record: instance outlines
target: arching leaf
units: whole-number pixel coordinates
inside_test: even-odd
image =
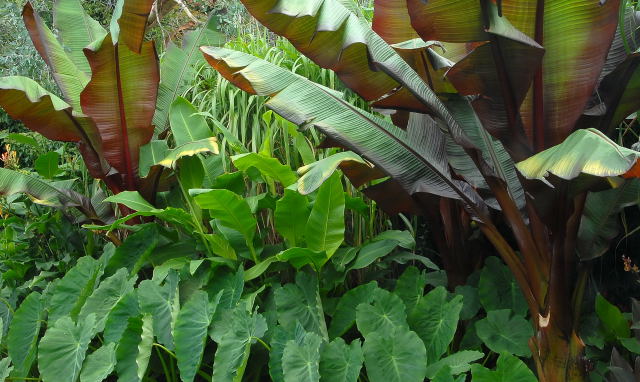
[[[269,157],[256,153],[247,153],[236,155],[230,158],[238,170],[242,171],[246,171],[251,167],[256,168],[260,173],[273,179],[281,183],[285,188],[296,182],[297,177],[294,171],[288,166],[281,164],[279,160],[275,158]]]
[[[198,111],[189,101],[179,96],[171,105],[169,116],[171,126],[171,130],[177,146],[211,137],[212,134],[203,115],[196,114]]]
[[[345,228],[344,217],[345,200],[343,187],[339,174],[335,174],[321,186],[312,209],[306,226],[305,235],[308,248],[317,252],[326,252],[326,255],[329,259],[335,252],[343,241]]]
[[[79,259],[76,265],[70,270],[65,275],[60,281],[55,284],[48,308],[48,321],[54,323],[60,318],[68,315],[75,320],[78,316],[82,307],[97,286],[103,271],[102,264],[98,261],[88,256]],[[94,316],[91,326],[95,326],[96,317]]]
[[[298,174],[302,176],[298,182],[298,189],[301,194],[305,195],[311,193],[317,189],[343,164],[359,163],[370,168],[374,167],[368,163],[355,153],[348,151],[335,154],[298,169]]]
[[[115,343],[109,343],[104,345],[86,357],[80,375],[80,382],[101,382],[107,378],[114,369],[116,364],[115,349]]]

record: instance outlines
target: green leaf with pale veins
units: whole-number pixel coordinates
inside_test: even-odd
[[[152,315],[153,319],[153,330],[160,343],[171,350],[174,348],[173,333],[174,322],[179,310],[179,305],[177,299],[177,290],[173,289],[174,285],[168,282],[161,286],[151,280],[143,280],[138,287],[138,299],[140,306],[141,312]]]
[[[507,309],[502,310],[488,311],[487,317],[477,322],[475,326],[478,337],[483,341],[488,348],[497,353],[505,352],[519,356],[530,356],[531,354],[528,344],[529,339],[533,336],[533,331],[529,322],[522,317],[517,315],[512,316],[511,311]]]
[[[88,316],[86,320],[74,323],[70,316],[64,317],[56,321],[54,325],[48,328],[41,340],[38,347],[38,367],[43,381],[48,382],[76,382],[81,370],[89,344],[93,336],[96,315],[94,314]]]
[[[414,265],[406,268],[402,275],[398,278],[395,286],[394,293],[402,299],[405,304],[407,314],[411,314],[417,305],[423,297],[427,281],[426,272],[420,272]]]
[[[531,370],[527,366],[527,365],[518,358],[512,355],[504,353],[499,356],[496,369],[492,370],[488,369],[481,365],[477,364],[472,365],[471,368],[472,378],[473,382],[534,382],[538,381]]]
[[[373,166],[367,162],[358,155],[350,151],[335,154],[328,157],[299,168],[298,173],[301,177],[298,183],[298,190],[300,193],[305,195],[311,193],[320,187],[336,170],[343,162],[356,162],[367,166],[373,169]]]
[[[8,332],[7,343],[8,352],[14,365],[14,369],[12,375],[17,378],[22,377],[28,377],[33,362],[36,358],[36,353],[41,324],[44,317],[44,308],[41,295],[37,292],[31,292],[23,301],[15,312]]]
[[[298,272],[296,275],[296,283],[287,284],[275,291],[275,299],[278,321],[286,328],[293,329],[299,322],[306,331],[318,333],[323,339],[328,339],[328,334],[324,317],[324,313],[319,293],[318,279],[315,275],[304,272]]]
[[[343,188],[340,175],[336,173],[325,182],[320,188],[308,220],[305,231],[305,236],[308,248],[318,252],[325,251],[329,259],[332,256],[344,240],[345,227],[344,218],[345,200]]]
[[[314,333],[305,333],[301,341],[291,340],[286,343],[283,354],[282,359],[284,378],[284,382],[318,382],[320,379],[320,349],[322,342],[321,337]]]
[[[52,296],[48,308],[48,318],[49,322],[54,323],[60,318],[67,315],[76,320],[82,307],[87,299],[93,292],[98,283],[103,271],[101,262],[87,256],[79,259],[76,265],[70,270],[66,274],[54,287]]]
[[[127,382],[140,382],[146,371],[148,364],[148,360],[152,349],[153,339],[152,317],[148,315],[129,317],[122,337],[118,342],[116,350],[116,370],[120,381]]]
[[[285,188],[297,181],[296,173],[288,166],[281,164],[278,159],[255,153],[244,153],[238,155],[232,156],[231,159],[235,166],[241,171],[246,171],[252,167],[256,168],[263,175],[273,179],[281,183]]]
[[[356,321],[357,311],[357,307],[363,303],[367,304],[373,301],[374,293],[377,289],[377,281],[372,281],[366,284],[360,285],[347,291],[339,300],[332,318],[328,333],[332,339],[340,336],[347,332],[353,325]]]
[[[121,204],[126,206],[134,211],[141,211],[145,212],[154,210],[156,208],[143,198],[138,191],[124,191],[115,195],[105,198],[103,202],[109,202]]]
[[[113,371],[116,364],[115,349],[116,343],[109,343],[104,345],[86,357],[80,375],[80,382],[100,382],[106,379],[111,372]]]
[[[274,214],[274,223],[277,231],[282,237],[286,239],[290,247],[302,246],[304,243],[304,238],[307,222],[310,214],[309,203],[307,197],[295,191],[286,189],[285,188],[283,197],[276,202],[276,208]]]
[[[424,345],[416,333],[403,328],[399,328],[394,331],[388,332],[384,331],[371,333],[365,340],[363,348],[364,360],[367,374],[371,382],[423,382],[426,374],[426,354]]]
[[[421,299],[411,314],[408,319],[410,328],[416,332],[424,342],[426,349],[425,365],[429,365],[438,361],[445,352],[453,339],[458,325],[459,315],[462,308],[462,296],[456,296],[449,301],[448,293],[444,287],[438,287],[430,292]]]
[[[337,338],[324,346],[321,351],[320,366],[320,371],[321,381],[340,382],[356,382],[360,374],[363,362],[363,355],[360,339],[353,340],[351,344],[346,344],[342,338]]]
[[[510,309],[522,316],[526,315],[528,308],[525,300],[512,274],[506,265],[497,257],[490,257],[485,260],[485,266],[481,273],[478,288],[479,299],[485,311],[504,309]]]
[[[448,356],[432,364],[427,367],[427,378],[434,378],[445,367],[451,375],[455,375],[466,372],[471,369],[471,363],[484,357],[483,352],[468,350],[464,350]]]
[[[140,313],[136,290],[134,290],[121,298],[109,313],[105,323],[104,336],[105,343],[111,342],[118,343],[127,327],[129,318],[138,316]]]
[[[199,112],[189,101],[182,97],[178,97],[171,105],[169,116],[172,133],[177,146],[208,138],[212,136],[211,132],[203,115],[196,114]]]
[[[381,332],[390,333],[397,329],[401,329],[408,330],[407,319],[404,303],[397,295],[383,289],[376,289],[373,299],[373,303],[363,303],[357,306],[356,319],[358,329],[366,339],[371,334],[375,332]]]

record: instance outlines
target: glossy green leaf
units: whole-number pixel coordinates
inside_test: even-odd
[[[57,152],[52,151],[45,154],[39,156],[34,163],[34,169],[43,177],[48,179],[52,179],[62,171],[58,165],[60,157]]]
[[[630,327],[627,320],[616,306],[607,301],[602,295],[598,294],[596,298],[596,307],[595,305],[596,312],[602,324],[609,336],[616,338],[628,338],[631,336]]]
[[[44,317],[44,308],[41,295],[37,292],[31,292],[24,300],[15,312],[8,332],[7,343],[8,352],[14,366],[12,376],[19,378],[28,376],[33,362],[36,358],[37,343],[39,338],[41,324]]]
[[[294,171],[288,166],[281,164],[278,159],[255,153],[243,153],[231,157],[233,164],[241,171],[246,171],[252,167],[256,168],[260,173],[281,183],[285,188],[297,181],[297,177]]]
[[[175,352],[182,382],[192,382],[199,368],[203,354],[209,326],[216,309],[216,305],[209,304],[209,298],[206,292],[202,291],[195,291],[183,306],[177,316],[174,332]]]
[[[321,186],[336,170],[343,162],[354,162],[362,164],[372,168],[373,166],[367,162],[358,155],[352,152],[348,151],[332,155],[328,157],[299,168],[298,173],[301,177],[298,183],[298,190],[301,194],[305,195],[313,192]]]
[[[373,382],[422,382],[426,374],[426,365],[424,361],[426,357],[424,345],[417,334],[405,328],[401,328],[391,332],[373,332],[365,340],[363,348],[364,360],[368,378]]]
[[[396,295],[383,289],[376,289],[373,295],[373,303],[363,303],[357,306],[356,311],[356,320],[358,329],[366,339],[373,333],[391,333],[397,330],[408,330],[407,317],[403,301]]]
[[[115,347],[115,343],[109,343],[104,345],[86,357],[80,373],[80,382],[100,382],[106,379],[114,369],[116,364]]]
[[[360,249],[356,258],[349,268],[350,270],[355,269],[361,269],[368,266],[380,258],[389,254],[398,246],[398,242],[394,240],[382,240],[366,244]]]
[[[218,154],[219,152],[216,137],[212,137],[186,143],[178,146],[174,149],[169,150],[166,156],[155,164],[157,164],[167,168],[175,168],[177,161],[181,158],[187,156],[192,156],[201,153],[209,153]]]
[[[332,339],[340,336],[347,332],[356,322],[357,308],[360,304],[368,304],[372,302],[374,297],[374,293],[377,289],[377,284],[374,280],[366,284],[360,285],[347,291],[339,300],[332,318],[328,333]]]
[[[471,365],[472,378],[474,382],[536,382],[537,380],[532,371],[528,368],[526,364],[516,357],[505,353],[500,355],[497,362],[497,366],[495,370],[488,369],[478,364]]]
[[[192,142],[208,138],[212,136],[211,132],[204,117],[198,114],[198,111],[189,101],[182,97],[177,97],[171,105],[169,116],[171,127],[171,131],[175,140],[176,145],[179,146]]]
[[[38,368],[44,382],[75,382],[80,374],[83,362],[85,358],[88,347],[94,332],[95,319],[95,315],[93,314],[88,316],[86,320],[77,323],[76,325],[71,318],[67,316],[55,321],[54,325],[48,328],[41,340],[38,347]]]
[[[170,150],[166,140],[153,140],[145,145],[141,146],[140,151],[139,174],[142,177],[146,177],[149,173],[151,168],[165,158],[166,158]]]
[[[87,299],[78,316],[79,321],[85,320],[90,314],[95,314],[96,318],[96,323],[95,328],[96,332],[102,332],[109,313],[116,304],[127,294],[132,291],[136,281],[136,277],[129,278],[129,273],[126,268],[121,268],[116,273],[102,281],[100,284]]]
[[[363,354],[360,340],[357,339],[352,341],[351,344],[346,344],[342,338],[337,338],[322,347],[320,362],[320,381],[343,382],[356,382],[360,374],[363,362]]]
[[[205,239],[209,244],[213,253],[227,259],[236,260],[237,256],[235,250],[231,244],[222,235],[206,234]]]
[[[48,318],[49,322],[54,323],[60,318],[68,315],[75,320],[80,312],[88,297],[92,294],[98,283],[103,271],[101,263],[89,256],[80,258],[75,266],[65,274],[65,276],[56,283],[53,292],[48,308]],[[96,317],[94,316],[91,326],[94,327]]]
[[[521,356],[530,356],[531,353],[528,345],[528,341],[533,334],[531,326],[527,320],[520,316],[516,315],[512,316],[511,310],[506,309],[487,312],[487,317],[477,322],[475,326],[477,334],[489,349],[497,353],[505,352]],[[509,327],[509,331],[504,329]]]
[[[339,175],[335,174],[322,185],[319,190],[308,220],[305,231],[305,237],[309,249],[319,252],[324,250],[329,258],[333,255],[343,241],[345,229],[344,216],[345,201],[342,183]]]
[[[316,252],[306,248],[293,247],[281,252],[276,256],[279,261],[287,262],[294,266],[297,270],[307,265],[310,265],[318,271],[327,260],[327,258],[324,252]]]
[[[121,204],[126,206],[134,211],[150,211],[156,208],[143,198],[138,191],[124,191],[115,195],[105,198],[103,202],[109,202]]]
[[[430,292],[422,298],[411,314],[408,319],[410,328],[416,332],[424,342],[426,349],[425,365],[429,365],[438,361],[445,352],[453,339],[458,325],[459,315],[463,305],[461,296],[457,296],[449,300],[448,293],[444,287],[438,287]]]
[[[320,349],[322,342],[321,337],[314,333],[305,333],[304,337],[299,341],[291,340],[286,343],[283,353],[282,359],[284,379],[285,382],[316,382],[320,381]]]
[[[306,226],[310,213],[307,197],[295,191],[285,189],[283,197],[276,202],[276,208],[274,214],[274,222],[276,229],[280,235],[286,239],[290,247],[300,246],[303,245]]]

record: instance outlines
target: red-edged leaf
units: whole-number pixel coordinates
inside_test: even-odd
[[[95,121],[102,138],[104,155],[109,163],[125,176],[127,188],[134,189],[139,157],[139,148],[150,141],[153,133],[152,119],[154,114],[159,78],[158,58],[152,41],[144,43],[139,54],[134,53],[124,45],[113,45],[109,34],[101,45],[95,52],[86,48],[85,53],[91,66],[93,75],[91,80],[81,95],[83,111]]]
[[[418,34],[411,26],[411,22],[407,8],[407,2],[394,0],[376,0],[374,3],[374,13],[372,26],[373,30],[381,36],[387,43],[392,44],[400,43],[418,38]]]
[[[120,31],[117,42],[126,44],[131,50],[139,54],[143,48],[143,43],[147,22],[154,0],[124,0],[122,7],[122,12],[118,21]]]

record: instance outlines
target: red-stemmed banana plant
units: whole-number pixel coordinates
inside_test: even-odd
[[[601,254],[605,240],[595,227],[610,222],[629,198],[623,195],[638,191],[637,183],[624,179],[637,177],[639,152],[619,146],[606,135],[640,104],[636,54],[628,55],[622,47],[626,31],[619,29],[620,0],[577,0],[376,0],[373,27],[337,0],[242,0],[249,12],[272,31],[289,39],[297,49],[321,66],[334,70],[343,82],[375,107],[393,112],[391,120],[349,105],[339,94],[253,56],[221,48],[202,47],[208,62],[230,81],[245,91],[271,97],[266,105],[301,127],[316,126],[334,144],[353,150],[375,165],[377,170],[344,171],[362,183],[383,173],[390,178],[364,191],[392,211],[422,211],[424,215],[439,214],[433,209],[448,206],[449,214],[440,220],[472,220],[509,266],[529,305],[535,332],[529,343],[541,382],[585,381],[584,347],[579,331],[580,315],[587,276],[585,260]],[[598,210],[602,192],[611,193],[609,213]],[[464,241],[466,236],[455,236],[467,228],[446,232],[446,242]]]

